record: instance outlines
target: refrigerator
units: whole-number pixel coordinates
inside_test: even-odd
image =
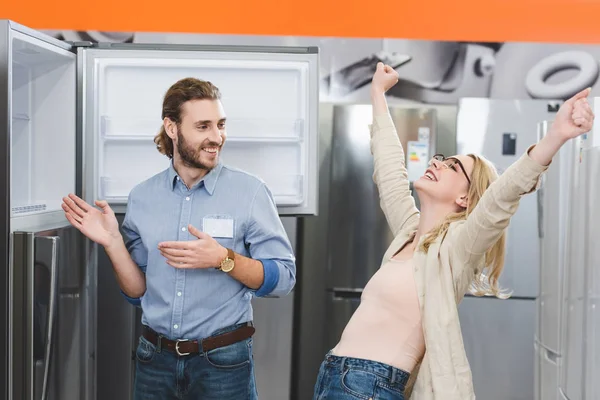
[[[223,106],[228,114],[228,138],[221,157],[224,163],[261,177],[270,188],[282,219],[316,215],[318,198],[318,48],[306,47],[210,46],[63,42],[9,20],[0,20],[0,140],[4,153],[0,177],[0,206],[4,214],[0,253],[3,259],[2,342],[0,358],[4,363],[0,380],[3,397],[16,400],[49,400],[130,398],[134,367],[133,355],[139,330],[139,310],[128,304],[119,292],[105,252],[70,227],[60,206],[62,197],[73,191],[89,203],[97,199],[107,200],[121,222],[131,187],[168,167],[169,160],[158,152],[152,139],[159,129],[162,99],[169,86],[188,75],[211,81],[221,89]],[[280,316],[260,315],[265,327],[257,326],[256,342],[264,342],[261,331],[274,323],[266,319]],[[257,360],[257,370],[266,370],[270,359]],[[276,356],[277,360],[287,356],[284,348]],[[277,347],[289,346],[284,339]],[[281,299],[259,299],[278,303]]]
[[[373,160],[369,145],[370,137],[368,125],[372,123],[372,105],[355,105],[321,102],[319,110],[319,188],[318,217],[308,216],[298,220],[297,238],[298,275],[294,303],[293,375],[291,400],[304,400],[312,397],[320,365],[326,354],[339,340],[344,327],[359,304],[362,289],[378,268],[392,237],[380,207],[378,193],[373,180]],[[414,161],[410,163],[411,177],[423,172],[423,150],[427,150],[425,159],[437,152],[454,155],[456,148],[455,140],[456,110],[455,106],[408,105],[389,108],[401,142],[405,149],[411,148]]]
[[[569,141],[561,148],[543,177],[543,185],[538,191],[539,203],[540,251],[539,293],[536,303],[536,328],[534,345],[536,354],[535,365],[535,400],[559,400],[559,372],[564,356],[561,344],[561,315],[563,311],[563,286],[568,283],[568,273],[573,272],[577,273],[579,265],[570,266],[568,260],[568,243],[573,243],[573,239],[579,239],[571,236],[569,225],[573,218],[571,202],[574,201],[573,184],[573,176],[575,165],[579,160],[579,139]],[[540,137],[545,136],[553,121],[544,121],[537,124]]]
[[[471,367],[476,396],[490,400],[529,400],[534,398],[535,388],[535,342],[538,301],[542,285],[541,301],[545,302],[545,308],[553,307],[552,301],[556,302],[556,284],[543,281],[540,286],[540,271],[548,267],[544,264],[552,259],[550,277],[559,267],[560,248],[554,244],[564,237],[564,232],[556,232],[557,228],[564,227],[565,211],[554,207],[565,195],[559,191],[560,199],[550,199],[553,195],[545,189],[552,190],[562,183],[562,159],[555,162],[546,178],[547,188],[522,197],[519,207],[507,229],[506,255],[503,273],[499,281],[501,287],[512,291],[512,296],[505,301],[492,297],[474,297],[467,294],[459,306],[459,315],[466,351]],[[539,140],[538,122],[552,120],[561,102],[534,100],[504,100],[476,98],[464,98],[459,101],[457,120],[457,153],[462,154],[474,153],[482,155],[491,161],[501,173],[526,152],[528,147]],[[545,344],[552,348],[552,331],[542,336]],[[561,151],[561,157],[566,157],[569,153],[568,147]],[[552,216],[559,216],[551,224],[546,220]]]
[[[333,107],[333,130],[331,145],[331,164],[329,189],[329,207],[327,213],[326,241],[328,249],[326,256],[326,346],[328,350],[334,347],[340,338],[344,328],[359,305],[363,288],[380,266],[382,258],[393,237],[379,205],[379,193],[373,181],[373,161],[370,149],[370,135],[368,126],[372,121],[372,107],[368,105],[346,105]],[[436,109],[430,107],[414,108],[390,107],[390,113],[396,127],[400,141],[406,150],[408,175],[411,182],[424,174],[429,160],[436,153],[437,117]]]
[[[600,199],[600,185],[597,180],[600,173],[600,125],[595,124],[592,131],[572,141],[569,160],[569,183],[563,187],[568,188],[569,198],[567,207],[569,212],[566,223],[567,239],[561,246],[565,246],[561,284],[561,290],[558,307],[551,319],[553,323],[549,327],[547,313],[540,313],[541,338],[550,330],[552,342],[540,340],[538,359],[540,364],[539,385],[540,399],[581,400],[594,400],[600,398],[600,385],[597,380],[600,373],[600,317],[599,313],[600,283],[600,251],[595,241],[599,235],[600,215],[597,204]],[[600,98],[593,98],[594,114],[600,114]],[[558,346],[556,352],[552,346]],[[557,329],[556,319],[559,323]]]

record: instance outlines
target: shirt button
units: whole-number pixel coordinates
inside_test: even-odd
[[[176,323],[174,326],[174,329],[178,329],[178,325]]]
[[[189,201],[190,199],[189,195],[188,197],[185,198],[186,201]]]
[[[178,291],[177,296],[181,297],[179,296],[182,296],[182,292],[179,292]]]
[[[186,228],[184,227],[182,227],[182,231],[186,231]]]

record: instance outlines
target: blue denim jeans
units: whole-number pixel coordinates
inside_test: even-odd
[[[329,352],[321,365],[314,392],[313,400],[404,400],[404,389],[409,377],[409,373],[382,363],[361,359],[335,356]]]
[[[194,400],[198,399],[207,400],[258,400],[255,381],[252,351],[252,338],[206,352],[201,349],[199,354],[180,357],[173,352],[157,347],[142,336],[139,341],[136,353],[136,370],[134,390],[134,400]],[[235,329],[235,325],[216,332],[218,334]]]

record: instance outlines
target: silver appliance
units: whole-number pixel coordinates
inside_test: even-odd
[[[60,206],[63,196],[75,192],[89,203],[105,198],[122,221],[130,188],[168,166],[169,160],[158,153],[152,140],[161,124],[160,113],[162,98],[167,88],[177,80],[193,75],[219,85],[228,114],[228,142],[222,154],[223,162],[259,176],[268,184],[292,241],[297,216],[316,215],[318,198],[318,48],[311,47],[198,46],[77,42],[64,42],[10,21],[0,20],[0,98],[1,148],[5,149],[0,176],[0,207],[4,213],[0,252],[5,281],[0,314],[2,321],[0,358],[4,364],[0,390],[10,400],[71,400],[130,399],[134,375],[133,353],[139,333],[139,310],[127,303],[120,293],[107,257],[103,250],[71,229]],[[293,294],[284,299],[261,299],[257,301],[256,367],[259,390],[272,393],[265,398],[279,399],[291,384],[290,353]],[[272,378],[281,379],[279,386],[269,385]],[[271,335],[282,334],[281,340],[273,341]]]
[[[594,400],[600,398],[600,385],[598,381],[600,370],[600,316],[598,311],[600,294],[600,251],[595,242],[599,232],[600,216],[597,205],[600,200],[600,186],[597,181],[600,170],[600,126],[595,125],[592,131],[567,143],[553,161],[546,178],[543,193],[543,222],[545,226],[542,244],[548,257],[542,264],[540,276],[540,297],[538,305],[538,333],[536,337],[536,400]],[[594,110],[597,115],[600,110],[600,99],[594,98]],[[549,122],[541,123],[541,132],[545,133],[549,126]]]
[[[372,107],[368,105],[354,105],[334,107],[333,125],[330,195],[328,218],[327,241],[329,250],[327,256],[327,290],[329,294],[326,308],[328,313],[327,346],[332,349],[340,338],[343,330],[359,304],[363,288],[380,266],[382,257],[393,238],[379,204],[379,194],[373,180],[373,160],[370,149],[370,135],[368,127],[372,120]],[[424,174],[428,162],[435,152],[436,136],[436,110],[431,108],[401,108],[391,107],[390,112],[406,155],[409,178],[417,179]]]
[[[563,287],[567,282],[567,271],[578,272],[579,266],[568,267],[567,244],[570,240],[569,224],[573,221],[570,204],[573,199],[573,170],[579,159],[578,139],[567,142],[554,158],[550,167],[543,177],[543,185],[538,192],[539,205],[540,251],[539,294],[537,300],[537,320],[534,345],[536,354],[535,365],[535,400],[559,400],[559,369],[562,362],[563,353],[561,343],[561,315],[563,307]],[[546,135],[552,122],[544,121],[537,124],[541,138]]]
[[[81,189],[81,182],[76,180],[75,54],[67,51],[68,45],[59,42],[32,47],[28,30],[0,21],[0,147],[3,152],[0,169],[0,208],[2,212],[0,235],[0,267],[2,271],[0,347],[0,358],[3,364],[0,376],[0,394],[4,400],[77,400],[95,398],[95,297],[96,281],[94,265],[88,264],[88,254],[83,236],[68,224],[60,207],[62,195]],[[61,84],[61,77],[71,78],[69,83]],[[54,45],[54,53],[47,48]]]
[[[90,292],[93,278],[86,269],[83,254],[84,237],[74,228],[52,224],[53,228],[39,226],[15,230],[12,235],[12,266],[10,284],[13,293],[11,307],[11,354],[10,373],[12,386],[11,395],[13,399],[74,400],[89,398],[94,383],[94,332],[87,327],[94,325],[89,317],[93,316]]]
[[[373,180],[373,159],[369,145],[370,136],[368,125],[372,123],[372,107],[368,105],[344,105],[322,102],[319,111],[319,194],[318,217],[305,217],[298,221],[298,253],[299,270],[295,301],[292,400],[302,400],[312,398],[319,367],[325,355],[339,340],[344,327],[359,304],[362,289],[380,265],[384,252],[391,242],[392,237],[380,207],[379,196]],[[401,142],[405,149],[421,149],[428,146],[428,157],[437,152],[455,154],[455,136],[456,108],[451,106],[410,106],[389,108]],[[422,164],[419,160],[411,165],[412,175],[419,175]]]
[[[541,255],[540,251],[551,245],[546,241],[541,248],[541,238],[549,239],[558,232],[551,232],[548,224],[541,223],[540,215],[550,216],[559,211],[540,206],[545,198],[543,192],[522,197],[518,209],[507,230],[507,241],[505,265],[500,281],[501,287],[512,291],[512,297],[506,301],[490,297],[466,296],[458,308],[466,350],[473,376],[475,393],[486,400],[529,400],[534,398],[534,374],[536,318],[536,302],[540,289],[539,279],[541,259],[556,257],[555,253]],[[537,122],[551,120],[559,104],[540,100],[499,100],[472,98],[463,98],[459,103],[457,122],[457,153],[462,154],[474,153],[482,155],[491,161],[501,173],[526,152],[528,147],[538,141]]]

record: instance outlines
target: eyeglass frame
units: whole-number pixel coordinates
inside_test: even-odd
[[[471,182],[471,181],[462,163],[458,158],[454,157],[450,157],[446,158],[443,154],[435,154],[431,159],[429,163],[430,166],[432,164],[434,160],[439,162],[447,168],[451,168],[455,165],[448,166],[450,165],[445,164],[444,162],[448,160],[451,160],[455,162],[455,164],[458,164],[469,184],[470,186]],[[441,157],[442,159],[438,159],[438,157]]]

